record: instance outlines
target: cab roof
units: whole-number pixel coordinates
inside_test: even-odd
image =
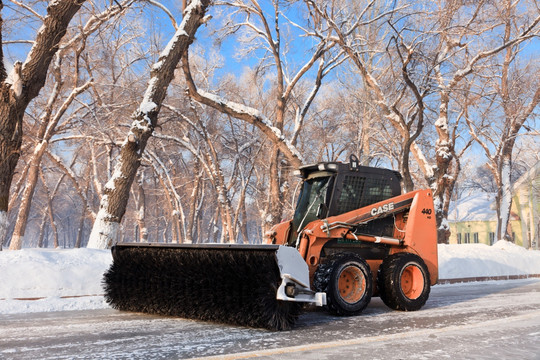
[[[364,166],[358,165],[358,162],[351,162],[347,163],[339,162],[321,162],[319,163],[309,164],[300,167],[296,172],[297,175],[304,179],[308,177],[309,175],[319,171],[323,172],[338,173],[359,173],[368,175],[382,175],[390,177],[395,176],[401,181],[402,177],[400,173],[396,171],[384,168]]]

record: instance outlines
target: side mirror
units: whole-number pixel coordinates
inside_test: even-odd
[[[323,203],[322,203],[318,206],[316,215],[318,219],[322,219],[327,217],[328,210],[327,206]]]
[[[355,154],[351,154],[349,158],[349,170],[353,171],[357,171],[359,166],[359,161]]]

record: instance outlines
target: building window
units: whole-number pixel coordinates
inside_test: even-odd
[[[460,244],[462,243],[462,235],[463,234],[459,233],[457,235],[457,243]]]
[[[473,232],[473,239],[474,243],[479,243],[479,235],[476,231],[474,234]]]
[[[489,241],[490,245],[493,245],[495,241],[495,234],[494,232],[490,232],[489,235]]]
[[[469,244],[470,242],[470,233],[465,233],[465,237],[464,242],[465,244]]]

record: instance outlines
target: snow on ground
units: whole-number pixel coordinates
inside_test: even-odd
[[[540,251],[532,250],[528,250],[522,247],[506,241],[499,241],[492,246],[482,244],[467,244],[439,245],[438,249],[439,263],[439,279],[448,279],[478,277],[487,277],[515,275],[540,274]]]
[[[109,266],[112,260],[110,250],[85,249],[25,249],[13,251],[5,250],[0,252],[0,314],[88,309],[104,308],[108,307],[103,298],[102,293],[101,280],[104,272]],[[96,295],[90,296],[74,297],[82,295]],[[37,300],[22,300],[37,298]]]
[[[109,250],[83,249],[25,249],[16,251],[0,251],[0,314],[108,308],[102,296],[103,292],[101,285],[102,276],[111,263],[112,258]],[[528,250],[505,241],[500,241],[492,246],[477,244],[439,245],[439,279],[448,279],[516,275],[540,274],[540,251]]]

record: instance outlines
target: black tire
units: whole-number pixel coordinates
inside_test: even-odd
[[[409,253],[398,253],[389,256],[384,260],[378,272],[377,283],[380,297],[388,307],[395,310],[410,311],[415,311],[420,309],[426,302],[429,296],[430,290],[430,274],[423,260],[415,254]]]
[[[346,253],[331,257],[326,263],[319,266],[315,274],[314,281],[314,287],[317,291],[326,293],[327,299],[327,309],[330,313],[341,316],[351,316],[360,314],[367,306],[371,300],[373,284],[372,276],[369,265],[362,258],[355,254],[351,253]]]

